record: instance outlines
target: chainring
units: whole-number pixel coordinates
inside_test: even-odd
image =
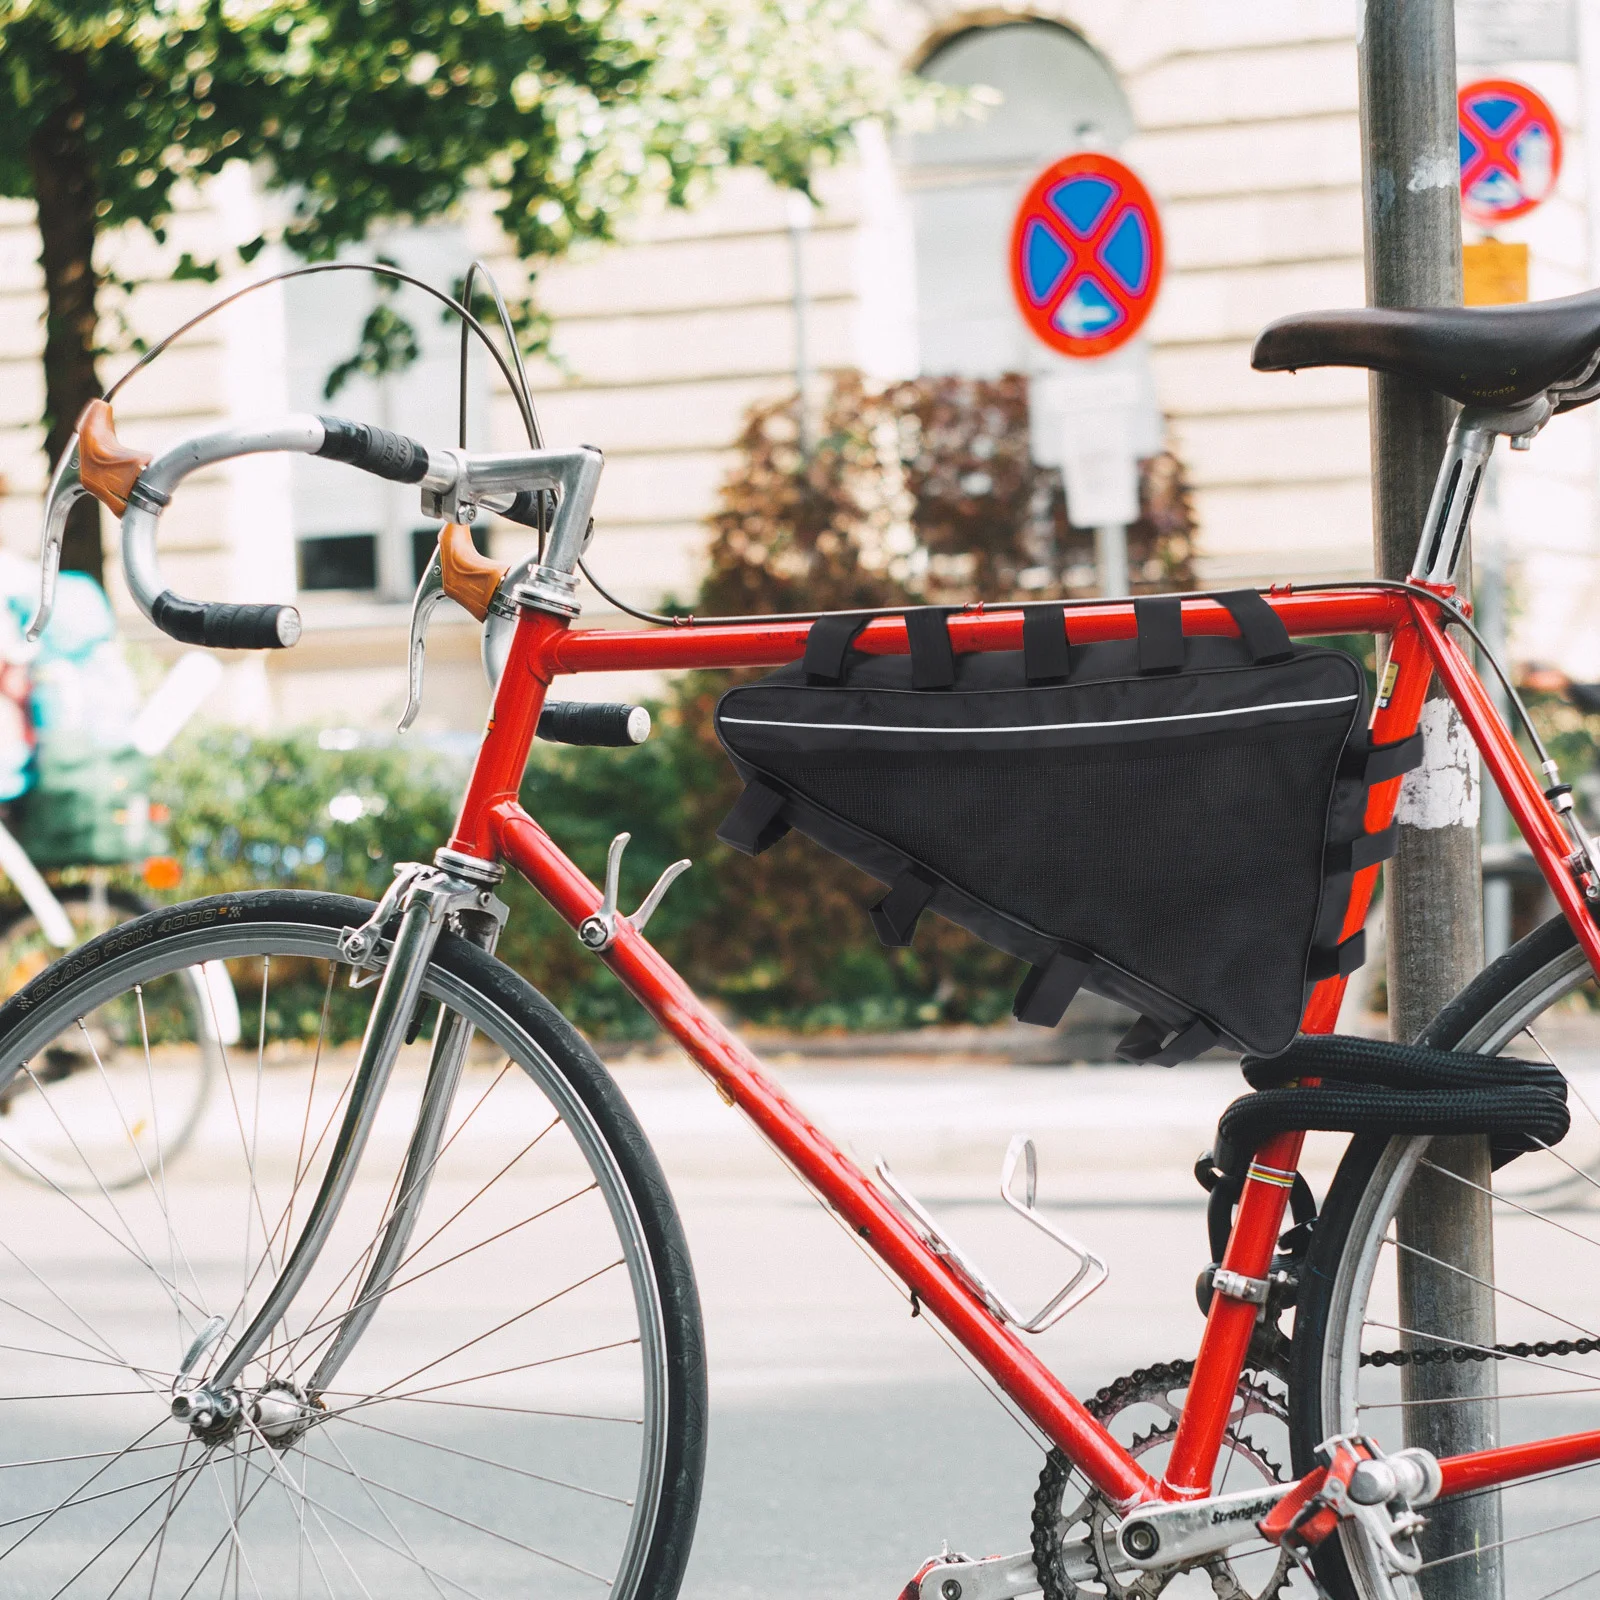
[[[1132,1569],[1120,1555],[1114,1535],[1119,1519],[1110,1504],[1096,1491],[1073,1484],[1074,1467],[1059,1450],[1050,1451],[1034,1499],[1032,1538],[1035,1569],[1046,1600],[1154,1600],[1183,1567],[1150,1574]],[[1175,1361],[1138,1370],[1109,1384],[1085,1404],[1088,1412],[1105,1425],[1134,1406],[1153,1406],[1166,1417],[1143,1433],[1137,1433],[1127,1447],[1135,1459],[1170,1444],[1176,1433],[1182,1405],[1171,1397],[1188,1387],[1194,1368],[1191,1361]],[[1285,1379],[1276,1367],[1251,1367],[1242,1372],[1223,1447],[1221,1480],[1225,1485],[1231,1457],[1270,1483],[1286,1481],[1287,1471],[1242,1430],[1249,1417],[1267,1416],[1288,1426]],[[1192,1565],[1207,1572],[1216,1600],[1277,1600],[1292,1576],[1293,1562],[1282,1552],[1264,1579],[1251,1588],[1241,1582],[1227,1556],[1215,1556]]]

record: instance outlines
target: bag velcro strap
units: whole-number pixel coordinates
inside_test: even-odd
[[[1013,1005],[1013,1015],[1018,1021],[1051,1028],[1058,1024],[1089,972],[1091,963],[1087,957],[1063,948],[1058,950],[1045,962],[1032,967],[1017,991]]]
[[[1030,686],[1066,680],[1070,674],[1069,643],[1060,606],[1025,610],[1023,618],[1023,653],[1025,679]]]
[[[910,650],[913,687],[920,690],[944,689],[955,684],[955,662],[946,619],[947,613],[943,608],[926,608],[906,612],[904,618]]]
[[[1294,647],[1286,628],[1281,619],[1260,593],[1252,588],[1214,595],[1215,601],[1229,611],[1254,662],[1267,663],[1286,661],[1294,656]]]
[[[886,895],[869,909],[870,920],[882,944],[893,949],[911,945],[919,917],[931,899],[937,887],[935,880],[912,868],[902,873],[894,882]]]
[[[1128,1030],[1116,1047],[1116,1054],[1126,1060],[1139,1064],[1175,1066],[1202,1053],[1218,1041],[1219,1033],[1210,1024],[1198,1018],[1175,1031],[1144,1014]]]
[[[1314,983],[1335,977],[1347,977],[1365,962],[1365,930],[1360,930],[1336,946],[1312,948],[1307,968],[1307,978]]]
[[[870,615],[852,614],[829,614],[816,619],[808,631],[803,666],[809,682],[825,684],[840,682],[844,675],[847,657],[852,643],[873,619]]]
[[[1393,856],[1398,848],[1398,824],[1391,823],[1388,827],[1375,833],[1364,834],[1351,841],[1328,845],[1324,859],[1324,872],[1330,876],[1359,872]]]
[[[1400,777],[1421,765],[1424,751],[1423,737],[1420,731],[1406,739],[1387,744],[1371,746],[1365,752],[1357,751],[1353,752],[1357,765],[1355,772],[1368,787]]]
[[[1134,605],[1137,630],[1139,668],[1140,674],[1163,673],[1181,670],[1185,661],[1181,600],[1173,596],[1136,598]]]
[[[790,831],[790,823],[780,815],[787,798],[782,792],[758,778],[749,782],[740,797],[716,831],[718,840],[748,855],[758,855]]]

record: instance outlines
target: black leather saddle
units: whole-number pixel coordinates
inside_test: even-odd
[[[1258,336],[1252,355],[1252,367],[1266,372],[1307,367],[1342,366],[1375,369],[1418,380],[1434,390],[1469,405],[1509,406],[1533,398],[1556,383],[1578,379],[1600,351],[1600,294],[1599,290],[1557,299],[1503,307],[1321,311],[1292,315],[1272,323]]]

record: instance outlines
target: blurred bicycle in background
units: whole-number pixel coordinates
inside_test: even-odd
[[[0,867],[23,903],[0,923],[0,1002],[31,981],[63,953],[153,908],[137,883],[158,891],[177,887],[182,869],[163,852],[162,813],[149,799],[149,762],[165,750],[215,686],[222,672],[212,655],[186,651],[148,698],[143,697],[122,648],[105,594],[91,578],[64,573],[59,612],[36,646],[22,632],[38,579],[36,566],[0,552]],[[239,1007],[224,965],[215,962],[93,1012],[0,1093],[0,1163],[30,1180],[68,1191],[123,1187],[141,1180],[184,1149],[204,1113],[224,1048],[240,1039]]]

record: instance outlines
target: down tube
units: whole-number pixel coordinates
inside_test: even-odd
[[[727,1100],[738,1106],[772,1144],[961,1343],[1023,1412],[1121,1509],[1161,1497],[1157,1485],[1027,1347],[989,1311],[846,1155],[822,1133],[764,1072],[756,1058],[701,1003],[677,973],[624,918],[618,918],[616,940],[602,958],[665,1031],[691,1056]],[[507,803],[494,807],[492,816],[501,852],[574,928],[600,908],[601,894],[518,805]]]

